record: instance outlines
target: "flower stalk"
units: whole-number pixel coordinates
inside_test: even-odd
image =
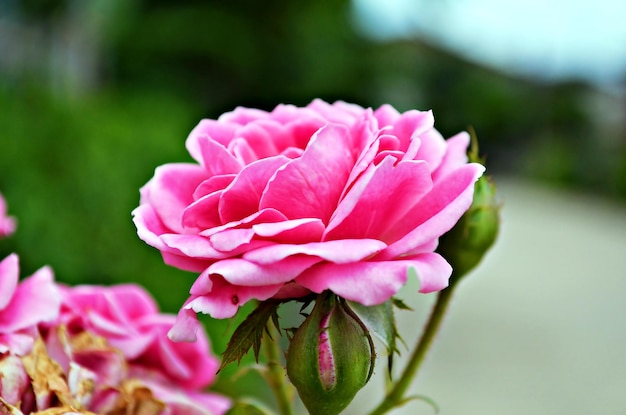
[[[392,409],[405,403],[406,401],[405,395],[408,389],[415,378],[427,354],[440,327],[450,303],[454,289],[457,284],[453,284],[446,289],[439,292],[435,304],[421,337],[418,342],[404,370],[399,378],[391,387],[383,400],[369,415],[381,415],[386,413]]]
[[[291,387],[287,380],[284,367],[280,360],[281,347],[279,343],[280,335],[278,328],[271,322],[267,322],[267,332],[263,335],[265,355],[267,360],[267,367],[266,376],[268,383],[274,394],[280,415],[293,415],[292,402],[293,393],[290,389]]]

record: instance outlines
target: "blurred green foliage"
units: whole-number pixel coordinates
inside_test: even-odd
[[[476,130],[492,171],[521,175],[626,198],[626,136],[624,116],[609,124],[602,114],[621,112],[611,103],[624,104],[583,84],[544,85],[531,79],[516,79],[466,62],[418,39],[376,43],[354,31],[349,1],[305,0],[296,2],[247,0],[230,2],[207,1],[31,0],[7,2],[1,8],[6,21],[17,27],[13,48],[1,52],[6,59],[0,61],[0,190],[8,201],[10,213],[18,217],[18,231],[13,238],[0,241],[0,257],[17,251],[25,276],[45,264],[52,265],[58,280],[73,284],[139,282],[152,292],[165,311],[174,312],[181,306],[196,275],[164,266],[158,252],[138,239],[129,213],[138,205],[140,187],[150,179],[156,166],[168,162],[191,161],[183,143],[189,131],[202,117],[214,117],[239,105],[270,109],[282,102],[304,105],[318,96],[330,101],[340,99],[372,107],[388,102],[400,110],[433,108],[438,129],[447,137],[471,125]],[[237,322],[212,321],[210,325],[215,352],[221,352]],[[239,382],[231,377],[237,369],[228,367],[217,388],[231,392],[262,388],[257,381]]]

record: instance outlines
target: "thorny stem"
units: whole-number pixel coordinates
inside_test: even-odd
[[[287,380],[284,367],[281,363],[280,358],[281,348],[279,343],[280,335],[279,331],[272,322],[268,322],[267,328],[269,333],[264,333],[264,348],[267,361],[267,376],[268,383],[274,393],[277,403],[280,415],[293,415],[292,407],[290,397],[294,395],[290,389],[290,385]]]
[[[399,378],[392,386],[382,401],[369,415],[381,415],[402,404],[405,398],[405,394],[415,377],[439,329],[451,299],[454,288],[457,284],[452,284],[448,288],[438,293],[435,305],[427,322],[424,331],[403,372]]]

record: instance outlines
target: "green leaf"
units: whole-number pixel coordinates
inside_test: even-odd
[[[377,306],[364,306],[355,302],[349,302],[349,305],[352,310],[359,318],[367,328],[371,332],[382,341],[388,352],[388,367],[390,376],[393,365],[393,358],[395,353],[398,352],[396,345],[396,338],[398,337],[393,310],[392,302],[389,300]]]
[[[393,305],[399,309],[404,310],[410,311],[414,311],[411,307],[406,304],[403,300],[396,298],[392,298],[393,304]]]
[[[222,361],[220,366],[218,372],[231,363],[236,361],[239,363],[244,356],[246,355],[250,348],[253,348],[255,359],[258,364],[258,358],[261,345],[261,340],[270,317],[277,323],[277,312],[280,302],[272,301],[266,301],[260,303],[256,309],[250,313],[247,317],[237,328],[233,334],[222,356]]]

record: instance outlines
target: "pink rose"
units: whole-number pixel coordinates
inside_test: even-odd
[[[54,321],[59,313],[61,298],[57,288],[54,283],[52,271],[47,267],[43,267],[30,277],[18,283],[19,275],[19,266],[17,254],[12,254],[0,262],[0,354],[9,353],[20,356],[29,352],[37,335],[37,324]]]
[[[179,340],[193,340],[195,312],[207,313],[216,318],[232,317],[241,305],[252,299],[293,298],[329,290],[344,298],[366,305],[380,304],[390,298],[404,285],[410,270],[415,271],[423,293],[440,290],[447,286],[452,267],[434,251],[439,237],[454,225],[471,204],[474,183],[484,170],[481,165],[467,162],[468,133],[461,133],[447,140],[435,129],[433,113],[413,110],[400,114],[388,104],[373,110],[341,102],[331,104],[316,100],[302,108],[282,104],[270,112],[241,107],[214,120],[202,120],[187,138],[186,147],[197,163],[166,164],[157,168],[154,177],[142,188],[140,205],[133,213],[140,238],[160,250],[166,263],[183,269],[200,273],[170,335]]]
[[[1,193],[0,195],[0,238],[4,238],[13,234],[16,228],[16,222],[14,218],[7,215],[7,205]]]
[[[151,370],[164,376],[183,388],[192,389],[204,388],[214,380],[218,365],[218,361],[211,353],[207,336],[203,330],[199,330],[197,343],[175,343],[167,338],[167,332],[177,318],[173,315],[161,314],[151,296],[142,288],[136,285],[127,284],[108,287],[98,286],[90,286],[62,287],[63,302],[61,308],[61,315],[57,324],[64,324],[71,336],[84,331],[105,338],[110,345],[120,350],[128,362],[130,372],[134,367]]]

